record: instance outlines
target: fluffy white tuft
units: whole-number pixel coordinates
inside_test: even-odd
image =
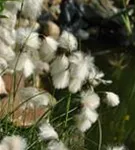
[[[118,95],[112,92],[105,92],[106,96],[104,100],[108,105],[114,107],[118,105],[119,105],[120,102],[119,97]]]
[[[23,138],[19,136],[13,136],[15,135],[11,136],[8,136],[3,139],[1,143],[1,145],[8,147],[8,150],[25,150],[26,148],[26,144],[27,146],[25,139],[23,139]]]
[[[35,67],[33,63],[27,54],[28,53],[22,53],[22,54],[17,56],[15,60],[11,62],[11,67],[16,70],[19,71],[23,71],[24,75],[26,78],[33,74]]]
[[[6,9],[10,11],[11,13],[16,14],[17,14],[17,11],[21,9],[21,1],[6,1],[5,3],[5,7],[4,5],[5,9]]]
[[[26,59],[24,63],[23,70],[24,75],[26,78],[33,74],[35,69],[35,67],[31,60],[30,59]]]
[[[115,147],[111,146],[113,147],[109,146],[108,145],[107,150],[126,150],[125,146],[113,146]]]
[[[80,91],[80,90],[82,86],[82,81],[80,79],[76,78],[72,78],[71,80],[70,78],[69,85],[69,90],[71,93],[75,93],[79,91]]]
[[[9,30],[1,26],[0,27],[0,32],[1,30],[0,39],[7,45],[14,45],[15,43],[15,36],[16,36],[14,28],[13,30]]]
[[[14,28],[16,24],[16,14],[12,14],[9,10],[4,9],[1,14],[7,17],[5,18],[1,18],[0,21],[0,25],[3,26],[3,27],[8,29],[9,30],[15,29]]]
[[[0,95],[3,94],[7,94],[7,93],[4,81],[2,77],[0,75]]]
[[[70,73],[71,77],[79,78],[79,79],[83,81],[88,77],[89,73],[89,69],[91,66],[92,65],[93,67],[93,57],[89,56],[86,56],[84,53],[80,52],[76,52],[72,54],[69,59],[70,63]]]
[[[51,123],[46,123],[42,124],[39,128],[40,132],[39,135],[42,140],[47,140],[58,139],[58,135],[56,131],[54,129],[50,124]]]
[[[15,52],[10,48],[12,47],[8,46],[5,44],[0,40],[0,56],[4,58],[6,61],[10,61],[14,59],[15,57]]]
[[[98,95],[96,93],[89,90],[85,92],[82,92],[81,94],[81,98],[82,98],[81,102],[85,108],[86,107],[87,107],[93,110],[99,107],[100,103],[100,99]]]
[[[71,33],[67,31],[63,31],[61,35],[59,40],[60,46],[61,47],[67,50],[68,51],[70,51],[77,50],[78,44],[76,37]]]
[[[80,113],[81,114],[76,115],[76,124],[78,129],[83,132],[87,131],[91,126],[93,122],[94,123],[95,123],[98,117],[98,113],[94,110],[92,110],[87,107],[83,107]]]
[[[58,89],[63,89],[67,87],[69,83],[69,72],[67,69],[66,71],[58,73],[52,76],[53,83],[55,88]]]
[[[24,45],[33,49],[39,49],[40,45],[40,41],[38,37],[38,33],[33,31],[33,29],[31,28],[18,28],[16,32],[16,39],[17,43],[21,45],[21,46],[25,46]]]
[[[69,64],[68,58],[64,55],[60,56],[57,56],[56,58],[51,65],[51,75],[55,75],[56,74],[64,71],[68,68]]]
[[[86,119],[81,115],[77,115],[76,118],[76,123],[77,127],[81,132],[85,132],[91,127],[92,123],[87,119]]]
[[[42,60],[48,62],[53,61],[51,60],[55,57],[55,53],[58,47],[58,42],[52,38],[50,37],[46,37],[43,41],[42,46],[41,44],[40,55]]]
[[[54,141],[50,141],[47,147],[47,150],[68,150],[64,144],[60,141],[58,141],[60,142],[56,141],[52,140]]]
[[[94,110],[92,110],[87,107],[83,107],[81,111],[82,111],[81,114],[83,117],[91,121],[91,123],[95,123],[98,118],[98,113]]]
[[[29,18],[34,20],[38,19],[37,18],[41,13],[43,0],[24,0],[23,4],[22,13],[23,14],[25,18]]]

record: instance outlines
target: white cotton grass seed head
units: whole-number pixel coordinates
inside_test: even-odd
[[[75,93],[81,90],[81,89],[83,82],[78,78],[70,78],[69,85],[69,87],[68,88],[71,93]]]
[[[12,61],[15,57],[15,53],[10,46],[7,45],[0,40],[0,56],[4,58],[7,62]]]
[[[35,67],[33,63],[30,59],[26,59],[24,63],[23,69],[23,73],[26,78],[27,78],[34,73]]]
[[[0,75],[0,95],[2,95],[5,94],[3,95],[7,94],[5,83],[2,77]]]
[[[126,150],[126,147],[122,145],[123,146],[108,146],[106,150]]]
[[[15,36],[16,36],[14,28],[13,30],[9,30],[1,26],[0,27],[0,32],[1,30],[0,38],[5,44],[10,46],[11,44],[11,46],[15,44]]]
[[[17,55],[17,56],[10,64],[11,68],[12,68],[18,71],[23,71],[23,73],[26,78],[33,74],[35,69],[35,67],[32,61],[27,53],[21,53],[21,55]],[[19,60],[18,58],[19,56]]]
[[[93,110],[97,109],[99,107],[100,103],[100,97],[94,92],[90,90],[85,91],[81,92],[81,102],[85,108],[86,107],[87,107]]]
[[[48,62],[52,61],[52,59],[54,59],[56,51],[58,47],[58,42],[51,37],[47,36],[49,37],[46,37],[43,41],[41,45],[41,48],[39,52],[42,60]]]
[[[92,110],[87,107],[83,107],[81,111],[81,115],[85,118],[89,120],[91,123],[95,123],[97,121],[98,117],[98,113],[94,110]]]
[[[50,67],[51,67],[51,75],[55,75],[56,74],[64,71],[68,68],[69,64],[68,58],[64,55],[60,55],[62,56],[56,56],[55,60],[53,61]]]
[[[33,31],[33,28],[18,28],[16,32],[16,40],[17,44],[22,45],[20,46],[24,46],[24,45],[29,47],[33,49],[37,49],[35,50],[39,49],[40,45],[40,39],[38,37],[38,33]]]
[[[16,24],[16,17],[17,19],[16,14],[12,14],[9,10],[5,9],[1,12],[1,16],[2,15],[6,16],[6,18],[1,18],[0,21],[0,25],[3,27],[8,29],[9,30],[15,29],[14,28]]]
[[[118,95],[112,92],[105,92],[105,95],[104,102],[108,104],[109,106],[114,107],[118,105],[119,105],[120,102],[119,97]]]
[[[58,139],[58,135],[54,128],[49,124],[51,123],[45,122],[47,123],[43,123],[39,128],[40,132],[39,131],[39,136],[41,140],[49,140]]]
[[[36,20],[39,15],[40,15],[42,10],[42,6],[43,0],[24,0],[23,5],[22,11],[22,15],[26,18],[33,19],[31,20]]]
[[[76,124],[76,125],[79,131],[80,130],[82,132],[86,132],[92,125],[91,121],[83,117],[85,116],[82,115],[77,115],[75,116]]]
[[[71,33],[67,31],[63,31],[59,39],[60,46],[59,44],[59,46],[67,50],[68,51],[72,51],[77,50],[78,46],[78,43],[76,37]]]
[[[56,89],[63,89],[67,87],[68,87],[69,83],[69,71],[67,70],[56,74],[52,76],[53,84]]]
[[[0,150],[10,150],[8,146],[4,144],[0,144]]]
[[[88,56],[86,55],[82,52],[77,52],[73,53],[69,58],[70,66],[70,76],[76,78],[78,78],[83,81],[88,77],[89,73],[89,68],[92,67],[93,67],[93,57],[88,55]]]
[[[1,145],[6,145],[4,146],[8,147],[8,150],[25,150],[27,145],[25,139],[24,140],[21,136],[17,136],[13,135],[14,136],[7,136],[2,140]]]
[[[47,150],[68,150],[68,149],[64,144],[64,143],[60,141],[53,140],[51,141],[50,141],[47,147]]]
[[[5,8],[6,9],[10,11],[11,13],[16,14],[17,14],[17,11],[21,9],[21,1],[6,1],[4,6]]]
[[[29,107],[27,108],[31,107],[34,108],[34,106],[38,107],[43,106],[48,106],[51,102],[52,100],[53,102],[53,97],[47,92],[40,91],[36,88],[32,87],[25,87],[27,88],[23,88],[18,91],[18,93],[22,102],[26,101],[27,100],[27,102],[25,102],[23,106],[25,106],[22,108]]]

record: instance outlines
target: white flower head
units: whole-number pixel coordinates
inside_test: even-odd
[[[95,123],[97,121],[98,117],[98,113],[94,110],[92,110],[87,107],[83,107],[81,111],[81,115],[86,119],[88,119],[91,123]]]
[[[58,89],[62,89],[66,88],[69,84],[69,71],[67,70],[56,74],[52,76],[53,83],[55,88]]]
[[[122,145],[123,146],[109,146],[108,145],[107,150],[126,150],[126,147]]]
[[[15,53],[10,46],[7,45],[0,40],[0,56],[4,58],[7,62],[13,60],[15,57]]]
[[[3,26],[3,27],[8,29],[9,30],[15,29],[14,28],[16,24],[16,14],[11,13],[9,10],[4,9],[1,14],[7,17],[5,18],[1,18],[0,21],[0,25]]]
[[[0,95],[7,94],[7,93],[4,81],[2,77],[0,75]]]
[[[39,128],[40,131],[39,136],[42,140],[47,140],[58,139],[58,135],[56,131],[54,129],[50,124],[51,123],[43,123]]]
[[[83,115],[76,115],[75,120],[76,118],[76,125],[78,129],[82,132],[86,132],[91,126],[92,125],[91,121],[83,117]]]
[[[93,62],[94,60],[92,56],[90,55],[86,56],[88,55],[86,55],[82,52],[76,52],[72,54],[69,59],[70,63],[70,73],[71,77],[78,78],[83,81],[88,77],[89,73],[89,68],[92,67],[93,67]]]
[[[90,90],[86,91],[81,93],[81,98],[82,98],[81,102],[85,108],[86,107],[87,107],[93,110],[99,107],[100,103],[100,99],[98,95],[94,92]]]
[[[33,74],[35,69],[35,67],[31,60],[30,59],[26,59],[24,63],[23,70],[24,75],[26,78]]]
[[[42,10],[42,6],[43,0],[24,0],[23,4],[22,13],[23,14],[25,18],[27,18],[31,19],[36,20],[39,15],[40,15]]]
[[[51,68],[51,75],[55,75],[56,74],[64,71],[68,68],[69,64],[68,58],[64,55],[60,55],[62,56],[57,56],[53,62],[52,61]]]
[[[72,51],[77,50],[78,44],[76,37],[71,33],[67,31],[63,31],[61,35],[59,40],[60,46],[61,47],[67,50],[68,51]]]
[[[42,74],[44,72],[48,73],[50,71],[50,67],[48,63],[47,63],[39,60],[35,62],[36,70],[37,75],[38,74]]]
[[[15,59],[13,59],[15,60],[11,62],[11,67],[16,70],[19,71],[23,71],[23,73],[26,78],[33,74],[34,72],[35,67],[29,56],[28,57],[27,53],[23,53],[19,56],[16,57],[20,57]]]
[[[17,14],[17,11],[21,9],[21,1],[6,1],[5,3],[5,7],[4,5],[5,9],[6,9],[10,11],[11,13],[16,14]]]
[[[18,91],[18,93],[20,97],[21,101],[25,102],[23,106],[25,107],[23,108],[28,107],[32,107],[33,109],[35,105],[37,107],[44,106],[48,106],[51,101],[52,99],[53,101],[53,97],[48,93],[47,92],[43,93],[43,91],[40,92],[37,88],[31,87],[28,87],[20,89],[20,91]]]
[[[70,92],[73,93],[75,93],[81,90],[82,85],[82,81],[78,78],[71,78],[69,82],[69,87],[68,87]]]
[[[9,150],[9,147],[8,146],[4,144],[0,144],[0,150]]]
[[[8,147],[8,149],[6,150],[11,150],[12,147],[12,150],[25,150],[26,148],[26,144],[27,146],[25,139],[23,139],[23,138],[19,136],[13,136],[15,135],[11,136],[8,136],[3,139],[1,143],[1,145]]]
[[[10,46],[11,44],[11,46],[15,44],[15,35],[16,37],[15,30],[14,29],[10,30],[7,29],[1,26],[0,27],[0,32],[1,30],[0,38],[5,44]]]
[[[40,55],[42,60],[48,62],[53,61],[51,60],[55,57],[55,53],[58,47],[58,42],[51,37],[47,36],[49,37],[46,37],[43,41],[42,46],[41,44]]]
[[[115,107],[115,106],[119,105],[120,102],[119,97],[119,96],[112,92],[105,92],[106,96],[104,100],[109,106]]]
[[[50,141],[47,147],[47,150],[68,150],[64,144],[60,141],[58,141],[60,142],[56,141],[52,140],[54,141]]]
[[[24,45],[33,49],[37,49],[35,50],[39,49],[40,45],[40,39],[38,37],[38,33],[33,31],[33,29],[31,28],[18,28],[16,32],[16,40],[19,45],[24,46]]]

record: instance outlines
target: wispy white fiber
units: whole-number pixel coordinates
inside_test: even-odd
[[[59,141],[58,141],[52,140],[54,141],[50,141],[47,147],[47,150],[68,150],[66,146],[65,146],[63,142]]]
[[[14,45],[15,43],[15,38],[16,40],[15,36],[16,36],[14,28],[13,30],[9,30],[1,26],[0,27],[0,31],[1,35],[0,33],[0,39],[7,45]]]
[[[7,17],[5,18],[1,18],[0,21],[0,25],[3,26],[3,27],[8,29],[9,30],[15,29],[14,28],[16,24],[16,14],[12,14],[9,10],[4,9],[1,14]]]
[[[53,61],[51,60],[55,57],[55,53],[58,47],[58,42],[51,37],[46,37],[43,41],[42,46],[41,44],[40,55],[42,60],[48,62]]]
[[[56,74],[66,70],[68,68],[69,64],[68,58],[64,55],[60,56],[57,56],[53,62],[52,61],[51,68],[51,75],[55,75]]]
[[[80,91],[83,83],[79,78],[71,78],[73,79],[70,78],[69,84],[69,88],[68,86],[70,92],[72,93],[76,93],[76,92]]]
[[[67,70],[56,74],[52,76],[53,83],[55,88],[58,89],[63,89],[67,87],[69,83],[69,71]]]
[[[108,146],[106,150],[126,150],[126,147],[122,145],[123,146]]]
[[[88,77],[89,72],[89,68],[92,67],[93,67],[93,57],[89,56],[90,55],[86,56],[83,52],[77,52],[73,53],[70,57],[69,60],[71,64],[70,65],[70,73],[71,77],[75,77],[78,78],[83,81]]]
[[[78,46],[78,43],[76,37],[71,33],[67,31],[63,31],[61,35],[59,40],[60,46],[61,47],[67,50],[68,51],[70,51],[77,50]]]
[[[27,145],[25,139],[21,138],[23,137],[12,135],[14,136],[8,136],[4,137],[4,138],[1,143],[0,146],[0,148],[2,147],[6,149],[0,149],[0,150],[25,150]]]
[[[87,107],[93,110],[98,108],[100,104],[100,99],[98,95],[94,92],[90,90],[86,91],[85,91],[81,93],[81,102],[85,108],[86,107]]]
[[[57,133],[54,129],[50,124],[51,123],[43,123],[39,128],[40,132],[39,133],[39,137],[43,140],[49,140],[58,139],[58,134]]]
[[[16,32],[16,42],[22,46],[24,46],[24,45],[34,49],[38,49],[40,46],[40,39],[38,37],[38,33],[33,31],[33,29],[31,28],[18,28]]]
[[[118,95],[112,92],[105,92],[106,95],[104,101],[105,102],[110,106],[115,107],[115,106],[119,105],[120,102],[119,97]]]
[[[39,15],[40,15],[42,10],[42,6],[43,0],[24,0],[23,5],[22,14],[23,14],[25,18],[27,18],[31,19],[36,20]]]
[[[9,46],[5,44],[0,40],[0,56],[4,58],[6,61],[10,61],[14,59],[15,57],[15,53],[10,46]]]

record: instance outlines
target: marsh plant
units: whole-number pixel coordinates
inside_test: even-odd
[[[117,107],[120,102],[119,96],[111,91],[102,91],[98,90],[98,86],[102,84],[105,86],[109,86],[112,82],[111,80],[105,79],[105,75],[95,64],[95,59],[90,52],[88,53],[82,51],[79,47],[78,41],[73,34],[65,30],[60,33],[59,31],[52,34],[46,35],[40,34],[39,29],[40,29],[40,25],[37,20],[44,8],[43,5],[43,0],[25,0],[21,1],[4,1],[4,9],[1,14],[7,18],[0,18],[0,100],[0,135],[1,141],[0,146],[0,150],[40,150],[44,149],[49,150],[61,150],[76,149],[80,150],[85,149],[85,133],[97,122],[99,125],[100,135],[101,137],[101,122],[99,118],[98,108],[105,104],[109,107]],[[126,150],[123,145],[107,146],[111,144],[109,142],[108,145],[104,145],[105,150]],[[102,140],[100,137],[98,145],[98,150],[102,148]],[[55,26],[55,30],[59,28]]]

